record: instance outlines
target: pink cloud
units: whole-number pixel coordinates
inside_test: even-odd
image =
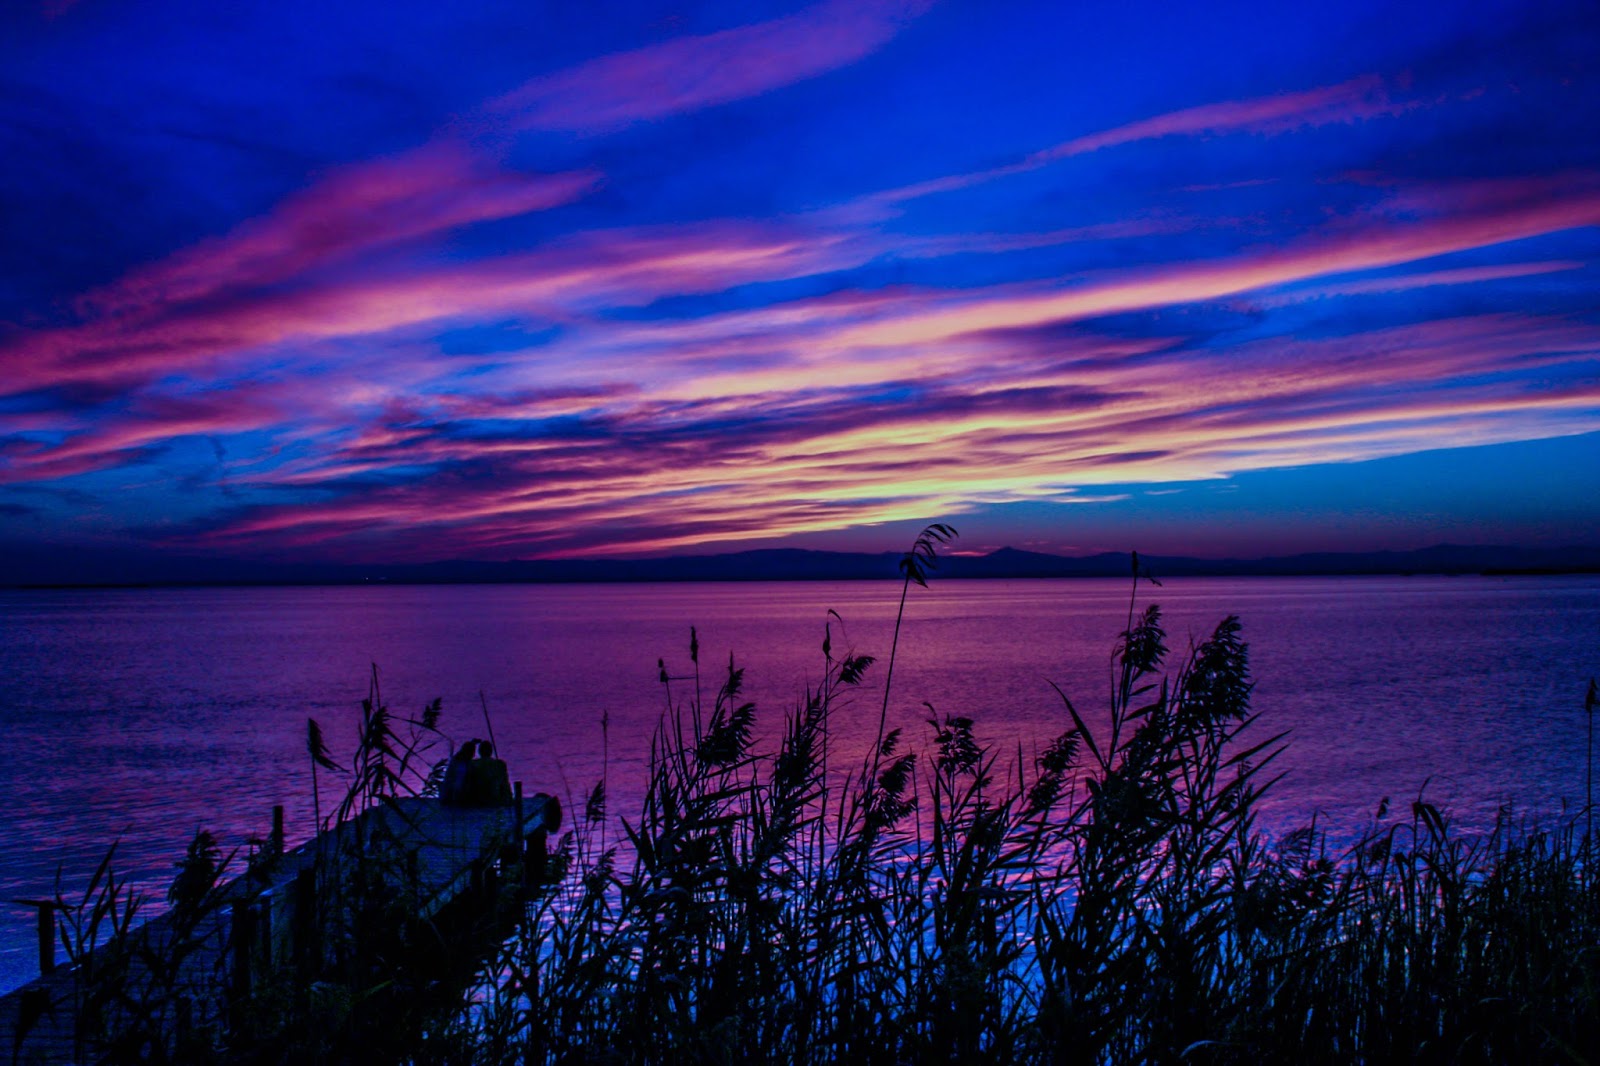
[[[862,253],[832,241],[750,225],[723,224],[673,231],[613,231],[590,234],[534,254],[463,264],[441,264],[410,274],[325,279],[320,286],[247,291],[232,299],[149,306],[144,315],[103,315],[78,326],[21,333],[0,350],[10,389],[73,383],[137,383],[153,374],[208,374],[218,362],[254,349],[290,342],[311,343],[344,337],[368,336],[427,323],[509,313],[563,320],[595,308],[642,304],[666,295],[714,291],[753,281],[801,276],[859,260]]]
[[[220,392],[188,397],[148,396],[125,412],[105,413],[92,420],[58,415],[46,421],[39,420],[25,431],[14,424],[12,432],[31,432],[32,436],[14,436],[0,459],[0,484],[50,480],[123,465],[137,457],[143,450],[194,435],[224,435],[281,426],[293,409],[275,389],[252,392]]]
[[[897,254],[904,258],[937,257],[967,254],[997,254],[1038,249],[1076,243],[1126,239],[1186,233],[1217,223],[1165,214],[1152,215],[1041,232],[962,234],[907,238],[897,245]]]
[[[207,240],[151,266],[136,270],[107,288],[87,294],[79,302],[79,313],[94,315],[139,315],[166,311],[174,305],[208,298],[218,293],[277,284],[382,248],[439,234],[475,223],[496,220],[556,207],[581,197],[595,186],[599,177],[592,172],[522,175],[501,171],[459,143],[440,141],[403,154],[335,169],[261,218],[250,220],[225,236]]]
[[[1312,289],[1254,300],[1257,306],[1275,306],[1335,296],[1395,293],[1421,288],[1530,277],[1579,269],[1586,265],[1580,261],[1562,260],[1456,268],[1319,285]]]
[[[832,0],[787,17],[746,25],[701,36],[686,36],[603,57],[531,81],[490,104],[489,110],[522,129],[602,131],[750,97],[832,71],[865,57],[893,38],[900,28],[927,7],[930,0]]]
[[[1399,113],[1410,106],[1390,102],[1382,78],[1371,75],[1338,84],[1299,92],[1208,104],[1166,113],[1068,140],[1035,152],[1012,164],[928,180],[879,193],[867,199],[873,202],[893,203],[974,186],[1004,177],[1032,171],[1061,160],[1127,144],[1168,137],[1251,133],[1271,136],[1306,127],[1349,122]]]
[[[372,284],[326,279],[320,295],[301,292],[258,294],[256,290],[288,286],[391,246],[428,239],[465,226],[556,207],[588,193],[600,179],[592,172],[527,175],[505,172],[459,140],[446,137],[397,156],[336,168],[262,217],[128,275],[75,301],[82,326],[25,335],[0,354],[0,363],[30,362],[34,377],[50,381],[52,365],[73,364],[77,370],[64,376],[106,380],[142,366],[297,336],[340,335],[334,318],[370,331],[385,317],[398,326],[495,304],[470,298],[471,278],[456,288],[464,303],[451,309],[448,278],[422,283],[399,282],[385,294]],[[489,106],[489,117],[517,128],[568,128],[574,124],[607,126],[711,105],[758,93],[848,64],[878,48],[927,5],[923,0],[884,0],[878,3],[826,3],[787,17],[696,37],[684,37],[601,58],[534,81]],[[708,261],[678,263],[684,276],[712,269]],[[346,294],[356,309],[348,312],[331,306]],[[50,358],[65,346],[76,350],[71,359]],[[501,279],[489,287],[514,300]],[[416,300],[410,313],[398,304]]]
[[[1338,84],[1300,92],[1202,105],[1170,112],[1068,141],[1033,154],[1029,159],[1041,162],[1083,154],[1134,142],[1178,135],[1186,136],[1243,132],[1272,135],[1310,126],[1354,121],[1397,113],[1406,107],[1390,102],[1382,79],[1372,74]]]
[[[1386,267],[1600,223],[1600,192],[1589,179],[1554,194],[1548,181],[1529,182],[1520,199],[1499,198],[1493,210],[1448,215],[1406,225],[1378,224],[1362,219],[1345,234],[1312,236],[1287,251],[1265,253],[1228,262],[1154,271],[1058,291],[1001,293],[936,309],[926,308],[840,331],[831,342],[842,348],[915,345],[970,333],[1031,327],[1153,307],[1209,300],[1316,277]]]

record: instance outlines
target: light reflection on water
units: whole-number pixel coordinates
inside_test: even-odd
[[[860,694],[835,720],[834,737],[855,753],[874,733],[899,586],[874,582],[617,586],[508,586],[0,591],[0,721],[8,739],[0,777],[10,799],[0,826],[0,900],[51,894],[58,864],[68,887],[81,886],[111,840],[121,838],[119,866],[159,897],[189,836],[204,826],[232,844],[267,829],[272,804],[286,805],[291,842],[309,835],[313,816],[304,719],[317,717],[337,755],[350,750],[371,662],[380,665],[384,697],[395,711],[414,713],[435,696],[444,698],[443,728],[458,740],[486,734],[478,697],[483,691],[503,753],[528,790],[578,796],[601,774],[601,715],[609,712],[612,813],[625,813],[641,787],[651,730],[666,701],[655,660],[687,676],[689,625],[700,631],[702,683],[709,699],[733,650],[769,732],[822,670],[823,622],[834,608],[833,646],[879,656]],[[1600,578],[1174,579],[1139,596],[1162,605],[1174,658],[1229,613],[1240,614],[1251,649],[1259,737],[1291,729],[1285,779],[1264,802],[1263,826],[1283,831],[1318,811],[1328,826],[1359,827],[1384,795],[1400,810],[1423,784],[1464,823],[1484,825],[1502,800],[1546,817],[1583,804],[1585,681],[1600,671]],[[911,591],[889,718],[920,745],[927,708],[976,718],[982,739],[1030,754],[1067,725],[1049,680],[1059,684],[1082,710],[1105,713],[1111,644],[1127,617],[1126,581],[938,582]],[[0,989],[32,976],[34,948],[28,912],[0,905]],[[672,695],[683,699],[694,682],[677,680]]]

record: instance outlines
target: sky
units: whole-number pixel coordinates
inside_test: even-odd
[[[0,8],[0,543],[14,558],[187,557],[251,561],[391,562],[705,553],[774,546],[890,551],[929,520],[955,524],[963,548],[1242,556],[1469,544],[1594,545],[1600,506],[1600,14],[1592,3],[970,3],[942,0],[757,3],[299,2],[24,0]]]

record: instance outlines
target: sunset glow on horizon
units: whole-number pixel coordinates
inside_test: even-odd
[[[392,561],[640,555],[790,546],[887,550],[926,520],[955,522],[969,551],[1010,545],[1072,554],[1124,548],[1192,555],[1412,548],[1435,543],[1596,544],[1600,518],[1600,23],[1591,4],[1355,5],[1292,12],[1270,5],[983,6],[898,0],[761,5],[628,3],[601,17],[531,5],[163,7],[84,0],[14,5],[1,16],[0,545],[251,560]]]

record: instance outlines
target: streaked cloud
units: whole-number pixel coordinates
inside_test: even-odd
[[[1549,199],[1552,190],[1545,181],[1530,182],[1524,198],[1500,205],[1500,209],[1451,214],[1413,225],[1353,227],[1348,236],[1304,242],[1301,246],[1219,264],[1141,272],[1123,280],[1054,292],[1010,295],[961,303],[931,314],[925,312],[858,326],[837,339],[842,346],[904,346],[988,330],[1024,328],[1169,304],[1222,298],[1285,283],[1418,261],[1600,223],[1600,188],[1587,176],[1557,199]]]
[[[1178,335],[1122,340],[1089,329],[1061,335],[1064,324],[1219,299],[1486,247],[1596,222],[1600,205],[1585,179],[1555,198],[1455,196],[1473,209],[1394,227],[1380,206],[1364,231],[1342,225],[1281,250],[1082,283],[1065,292],[912,290],[808,298],[680,319],[636,322],[615,313],[666,299],[836,271],[864,259],[871,234],[796,235],[731,224],[670,232],[592,233],[548,252],[281,293],[133,328],[120,313],[34,341],[34,352],[56,355],[51,381],[133,371],[224,376],[291,343],[317,346],[401,335],[420,326],[513,312],[563,323],[561,334],[525,354],[483,356],[484,385],[446,393],[426,341],[396,341],[380,380],[366,383],[360,362],[306,376],[304,388],[246,384],[225,404],[146,399],[50,432],[25,433],[0,466],[8,480],[47,479],[145,461],[161,441],[197,434],[254,432],[291,420],[308,445],[300,455],[235,480],[258,492],[315,487],[319,497],[226,512],[199,534],[199,543],[232,548],[292,544],[333,551],[383,533],[423,556],[441,535],[470,552],[635,552],[816,531],[1029,499],[1094,500],[1093,485],[1214,479],[1245,470],[1379,457],[1416,449],[1582,432],[1600,410],[1600,390],[1591,374],[1600,329],[1510,315],[1450,319],[1306,342],[1280,338],[1213,349]],[[1564,262],[1447,270],[1339,284],[1389,292],[1577,268]],[[1479,383],[1513,367],[1523,388]]]
[[[1039,169],[1059,161],[1143,141],[1182,136],[1205,136],[1243,133],[1270,136],[1314,126],[1351,122],[1394,114],[1417,105],[1392,102],[1383,79],[1369,74],[1337,85],[1184,108],[1076,137],[1033,152],[1012,163],[964,173],[944,176],[878,193],[871,198],[874,202],[894,203],[958,190]]]
[[[833,0],[783,18],[761,21],[702,35],[681,36],[632,50],[600,57],[572,68],[532,80],[492,103],[488,110],[519,129],[601,132],[754,96],[852,64],[884,45],[932,0]]]
[[[113,285],[87,294],[78,301],[78,312],[92,317],[170,313],[173,308],[241,290],[281,284],[391,246],[438,236],[467,225],[503,219],[567,204],[592,190],[600,178],[594,171],[522,176],[497,168],[460,142],[438,141],[401,155],[335,169],[264,217],[248,221],[228,235],[202,242],[150,267],[138,269]]]
[[[826,179],[789,189],[740,137],[781,153],[783,144],[744,124],[727,144],[679,143],[672,119],[801,85],[876,56],[900,78],[931,78],[928,56],[959,54],[962,13],[887,2],[806,6],[702,33],[620,33],[610,53],[566,58],[423,130],[410,143],[326,164],[273,205],[0,327],[0,490],[71,488],[106,502],[128,533],[189,550],[395,559],[637,553],[754,542],[1036,503],[1088,508],[1129,499],[1128,486],[1218,481],[1244,473],[1583,434],[1600,426],[1600,319],[1591,300],[1600,243],[1600,161],[1561,141],[1537,159],[1484,168],[1472,153],[1480,115],[1512,97],[1388,71],[1216,97],[1136,118],[1087,103],[1070,121],[1038,104],[1032,149],[972,170],[982,151],[929,151],[895,172],[934,175],[897,188],[845,164],[875,156],[874,100],[835,102],[806,145],[839,145]],[[1162,170],[1163,154],[1182,141],[1236,161],[1200,175]],[[3,497],[0,513],[40,521],[45,505]],[[1292,168],[1273,165],[1291,142],[1307,155]],[[1027,196],[999,179],[1034,173]],[[1142,152],[1142,170],[1122,172],[1113,161]],[[741,210],[769,196],[781,210]]]
[[[664,296],[719,290],[733,285],[813,273],[839,263],[830,257],[831,244],[751,227],[706,226],[673,231],[619,231],[589,235],[533,255],[501,257],[464,264],[434,263],[406,272],[378,271],[315,279],[315,284],[272,285],[270,276],[242,291],[209,293],[190,300],[147,300],[132,310],[90,315],[79,325],[21,332],[0,348],[0,365],[8,369],[10,388],[101,382],[132,384],[176,372],[207,375],[234,356],[285,344],[311,344],[469,318],[513,313],[561,321],[600,303],[612,307],[644,304]]]
[[[1296,292],[1258,301],[1266,305],[1285,304],[1307,299],[1325,299],[1344,296],[1399,293],[1421,288],[1508,280],[1583,269],[1585,263],[1568,260],[1507,264],[1404,273],[1397,275],[1321,284]]]

